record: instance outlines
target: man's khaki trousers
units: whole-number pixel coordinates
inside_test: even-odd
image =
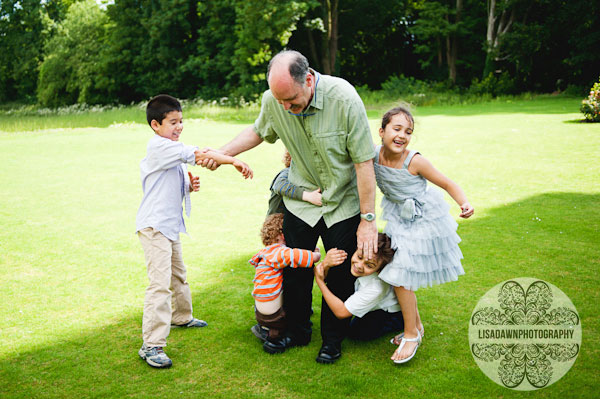
[[[137,233],[144,251],[149,282],[145,295],[142,330],[144,343],[149,347],[166,347],[166,339],[169,334],[171,324],[184,324],[192,320],[192,305],[191,292],[186,279],[186,270],[182,257],[182,249],[180,240],[171,241],[158,231],[152,228],[145,228]]]

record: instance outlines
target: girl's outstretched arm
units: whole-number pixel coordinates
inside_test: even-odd
[[[447,191],[449,195],[453,198],[460,207],[462,211],[459,217],[468,218],[473,215],[474,209],[468,201],[464,192],[460,186],[444,175],[439,171],[425,158],[418,153],[412,160],[408,169],[413,174],[418,174],[434,184]]]

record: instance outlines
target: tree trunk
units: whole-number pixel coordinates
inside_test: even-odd
[[[514,21],[516,14],[514,6],[509,10],[508,5],[508,0],[499,0],[508,6],[503,8],[499,22],[496,12],[496,0],[488,0],[487,4],[488,12],[488,20],[486,38],[486,60],[483,74],[483,78],[487,77],[488,75],[496,70],[496,64],[499,59],[499,47],[502,36],[508,32]]]
[[[338,10],[339,0],[333,0],[330,2],[331,6],[331,31],[329,37],[329,52],[331,71],[333,73],[337,72],[336,64],[338,47]]]
[[[325,32],[323,36],[323,41],[321,59],[322,61],[323,73],[330,75],[335,71],[336,58],[338,45],[338,6],[339,0],[324,0],[322,4],[324,15],[323,21],[325,28]]]
[[[311,59],[315,61],[315,65],[312,65],[312,67],[318,70],[322,70],[319,63],[319,58],[317,54],[317,50],[315,42],[313,35],[313,31],[311,29],[307,29],[308,40],[310,52]]]
[[[455,20],[453,24],[454,28],[446,37],[446,57],[448,68],[448,78],[452,83],[456,83],[457,74],[456,63],[458,55],[459,31],[459,24],[461,21],[462,10],[463,4],[463,0],[456,0]],[[445,16],[450,26],[450,19],[448,15]]]
[[[491,73],[495,70],[494,56],[496,37],[495,27],[496,17],[495,11],[496,7],[496,0],[488,0],[487,4],[488,14],[488,19],[486,37],[486,57],[484,69],[482,78],[485,78]]]

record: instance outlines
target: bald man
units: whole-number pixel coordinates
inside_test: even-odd
[[[262,97],[261,112],[253,126],[249,126],[230,142],[219,150],[233,157],[266,141],[272,143],[280,138],[292,156],[289,181],[310,191],[320,188],[322,193],[322,207],[307,202],[284,197],[285,208],[283,230],[287,246],[313,250],[320,236],[326,249],[339,248],[352,255],[357,248],[368,258],[372,258],[377,249],[377,231],[375,219],[375,179],[373,165],[374,147],[363,103],[353,87],[343,79],[321,74],[310,68],[305,57],[299,52],[287,50],[276,55],[269,64],[267,79],[269,88]],[[311,311],[313,276],[312,270],[301,268],[284,268],[283,298],[288,328],[283,337],[276,340],[264,340],[263,349],[269,353],[281,353],[290,347],[307,345],[311,339]],[[321,323],[322,346],[316,359],[320,363],[334,363],[341,355],[341,344],[349,325],[349,319],[338,320],[323,300],[322,302]],[[326,282],[330,290],[343,301],[354,293],[354,278],[350,272],[350,255],[343,264],[330,270]],[[212,169],[218,166],[217,162],[204,160],[201,165]]]

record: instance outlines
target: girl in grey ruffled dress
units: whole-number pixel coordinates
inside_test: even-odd
[[[414,119],[409,110],[403,107],[397,107],[387,112],[383,117],[379,134],[382,139],[382,145],[376,148],[375,171],[378,186],[384,195],[382,202],[383,218],[387,223],[384,232],[391,237],[393,247],[396,251],[393,261],[380,273],[379,278],[393,286],[403,311],[405,332],[391,341],[399,345],[391,359],[396,363],[405,363],[415,355],[424,331],[418,312],[415,291],[419,288],[456,280],[464,271],[461,265],[462,254],[458,246],[460,239],[456,232],[457,224],[449,213],[449,207],[440,191],[427,185],[427,180],[444,189],[455,200],[462,210],[459,217],[469,218],[474,211],[461,188],[434,168],[432,164],[418,153],[407,149],[414,127]]]

